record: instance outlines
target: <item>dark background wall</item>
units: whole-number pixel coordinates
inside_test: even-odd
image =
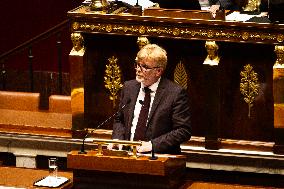
[[[12,1],[8,0],[0,0],[1,13],[0,26],[1,26],[0,35],[1,44],[0,49],[0,54],[1,54],[13,48],[31,38],[43,32],[57,24],[67,19],[67,11],[68,11],[78,6],[82,3],[82,0],[47,0],[49,1],[41,0],[27,0],[29,1],[16,0]]]
[[[67,19],[67,13],[68,11],[81,5],[82,0],[30,0],[26,1],[18,0],[13,1],[7,0],[0,0],[1,13],[0,26],[1,26],[0,35],[0,55],[12,49],[26,41],[40,34]],[[49,53],[55,51],[56,53],[56,48],[50,48],[52,44],[56,44],[56,37],[55,36],[44,41],[40,44],[32,48],[35,55],[35,70],[56,70],[56,56]],[[64,45],[63,52],[64,52],[63,63],[63,71],[69,71],[68,62],[68,55],[72,47],[71,44],[69,28],[68,27],[61,38]],[[12,68],[27,69],[27,65],[25,62],[27,58],[26,52],[19,58],[10,57],[5,66],[8,68]],[[40,52],[42,59],[39,60],[35,53]]]

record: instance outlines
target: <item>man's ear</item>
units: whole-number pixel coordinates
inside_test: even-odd
[[[163,73],[164,72],[163,68],[157,68],[157,73],[156,71],[157,75],[156,73],[157,77],[160,77]]]

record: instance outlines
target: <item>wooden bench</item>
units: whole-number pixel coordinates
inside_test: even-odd
[[[49,101],[49,110],[43,110],[39,109],[39,105],[40,93],[17,92],[5,91],[0,91],[0,132],[7,132],[25,134],[32,134],[54,136],[71,137],[72,120],[71,101],[71,96],[54,95],[50,96]]]

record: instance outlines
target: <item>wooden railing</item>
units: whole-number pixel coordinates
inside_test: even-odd
[[[67,34],[69,25],[69,20],[66,20],[40,34],[25,42],[1,55],[0,56],[0,90],[11,90],[29,92],[35,92],[46,93],[46,92],[35,89],[35,83],[36,79],[35,74],[39,71],[34,69],[35,65],[35,55],[40,58],[41,54],[33,53],[38,49],[34,46],[39,44],[45,40],[56,36],[56,43],[52,46],[45,47],[43,51],[50,53],[56,49],[57,55],[57,67],[55,73],[48,72],[53,81],[54,75],[56,76],[56,92],[52,92],[51,94],[44,94],[40,96],[47,99],[42,101],[47,102],[49,96],[54,93],[57,94],[64,94],[62,63],[63,52],[62,50],[64,45],[62,41],[62,37],[68,37],[69,35]],[[24,90],[16,87],[11,89],[11,87],[7,87],[10,81],[15,82],[16,78],[8,78],[9,76],[7,67],[11,65],[10,59],[19,56],[21,57],[20,53],[24,53],[24,57],[27,57],[27,64],[26,66],[28,69],[24,71],[27,72],[28,78],[24,79],[28,81],[28,86]],[[47,80],[47,85],[51,84]],[[68,49],[71,48],[69,44]],[[26,60],[19,60],[22,62]],[[43,72],[40,69],[39,72]],[[41,66],[36,65],[40,68]],[[21,78],[17,80],[22,80]],[[43,107],[46,105],[42,105]]]

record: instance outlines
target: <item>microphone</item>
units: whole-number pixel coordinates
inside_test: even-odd
[[[139,102],[142,106],[144,103],[144,101],[143,100],[139,100]]]
[[[131,101],[131,99],[128,99],[126,103],[118,110],[104,121],[101,123],[96,127],[95,127],[89,134],[87,130],[87,134],[84,137],[82,143],[81,150],[77,153],[80,154],[86,154],[85,147],[84,149],[85,143],[85,141],[88,135],[93,133],[94,131],[98,129],[109,121],[114,117],[126,107]]]

